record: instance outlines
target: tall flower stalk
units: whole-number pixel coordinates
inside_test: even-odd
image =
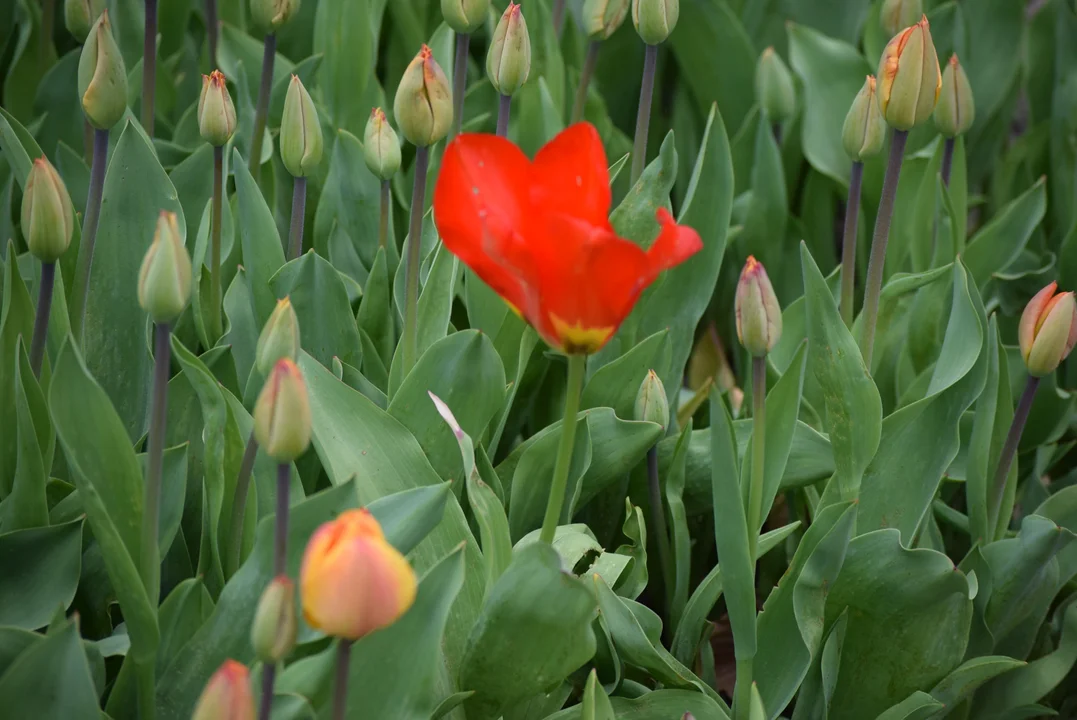
[[[490,3],[489,0],[441,0],[442,15],[446,23],[456,34],[452,92],[453,104],[453,118],[450,137],[454,137],[460,133],[463,120],[467,78],[467,65],[471,35],[482,26],[486,19]]]
[[[510,2],[502,16],[494,32],[487,57],[486,68],[491,84],[498,93],[499,98],[496,131],[497,136],[506,137],[508,128],[511,105],[511,97],[525,82],[529,74],[531,59],[531,51],[530,38],[520,5]]]
[[[381,108],[374,108],[365,129],[363,146],[365,162],[368,168],[380,181],[379,247],[387,248],[390,241],[389,234],[389,218],[391,206],[390,180],[399,169],[401,161],[400,143]]]
[[[961,65],[956,54],[953,54],[942,73],[940,94],[934,113],[935,125],[944,138],[944,149],[940,172],[944,185],[949,187],[956,136],[968,131],[975,119],[975,109],[971,86],[964,69]]]
[[[260,175],[262,148],[267,121],[267,117],[273,77],[277,39],[276,32],[293,17],[299,6],[299,0],[250,0],[251,17],[255,25],[265,31],[262,65],[248,164],[253,178],[257,181]]]
[[[582,28],[589,40],[575,96],[571,117],[571,124],[583,120],[589,86],[597,65],[601,43],[609,37],[620,27],[627,15],[630,5],[629,0],[584,0],[581,10]]]
[[[316,170],[321,161],[323,152],[323,138],[317,111],[308,92],[297,76],[292,75],[285,101],[280,134],[280,150],[282,162],[287,170],[293,177],[293,197],[289,239],[289,259],[298,258],[302,252],[307,186],[307,177]]]
[[[158,19],[158,9],[157,0],[145,0],[144,45],[143,50],[141,123],[148,136],[152,138],[154,134],[155,89],[156,85],[156,42]]]
[[[223,75],[219,70],[215,70],[208,76],[203,76],[203,85],[198,105],[198,120],[201,137],[213,146],[213,187],[211,205],[210,264],[209,318],[208,329],[211,342],[215,342],[223,335],[221,257],[221,233],[223,194],[223,147],[232,137],[236,128],[236,112]]]
[[[646,164],[647,144],[657,61],[658,45],[666,40],[675,27],[679,16],[679,0],[633,0],[631,9],[634,27],[646,45],[632,155],[631,182],[635,183],[641,175]]]

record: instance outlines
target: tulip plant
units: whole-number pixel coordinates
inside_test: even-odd
[[[1068,0],[525,0],[244,0],[240,3],[72,0],[13,2],[0,12],[0,228],[0,717],[138,720],[992,720],[1077,715],[1077,254],[1076,7]]]

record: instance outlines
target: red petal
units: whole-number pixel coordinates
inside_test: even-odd
[[[607,158],[597,131],[590,123],[577,123],[564,130],[538,151],[533,162],[531,176],[531,201],[536,208],[566,214],[604,228],[609,228],[608,218],[611,202]]]
[[[664,208],[659,208],[656,213],[656,217],[661,227],[661,232],[647,252],[647,257],[650,266],[648,284],[661,272],[679,264],[702,249],[703,245],[699,234],[690,227],[676,224],[669,212]]]

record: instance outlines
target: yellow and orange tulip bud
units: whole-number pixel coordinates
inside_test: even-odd
[[[928,119],[934,111],[941,88],[942,78],[934,45],[931,37],[927,17],[923,16],[918,23],[907,28],[892,38],[884,50],[877,75],[880,108],[886,121],[897,130],[906,131]]]
[[[249,673],[246,666],[229,658],[221,665],[208,682],[191,717],[194,720],[255,720],[255,706],[249,683]]]
[[[417,146],[430,146],[446,136],[453,120],[453,107],[452,94],[446,75],[434,58],[429,46],[423,45],[420,51],[407,67],[398,86],[394,101],[394,114],[401,132],[408,141]]]
[[[331,635],[354,640],[392,624],[410,608],[416,596],[417,584],[415,573],[405,557],[387,541],[376,519],[365,509],[345,511],[335,519],[322,525],[312,536],[305,551],[300,572],[301,599],[304,618],[310,626]]]
[[[1019,343],[1022,357],[1030,374],[1036,378],[1051,374],[1069,354],[1077,342],[1077,303],[1072,292],[1055,293],[1058,283],[1052,282],[1035,295],[1027,305],[1021,316],[1019,327]]]
[[[298,366],[289,358],[281,358],[274,366],[257,400],[254,411],[254,433],[260,447],[279,464],[293,461],[306,451],[310,443],[312,428],[311,412],[305,382]]]
[[[781,308],[765,269],[753,256],[749,256],[740,276],[736,290],[735,301],[735,314],[737,335],[742,345],[755,357],[763,357],[772,350],[780,338],[782,330]]]

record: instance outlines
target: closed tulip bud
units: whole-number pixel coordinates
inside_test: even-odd
[[[218,70],[214,70],[209,76],[203,75],[203,83],[197,109],[199,129],[202,138],[214,146],[222,146],[227,143],[236,130],[236,114],[233,102],[227,89],[224,75]]]
[[[65,0],[64,7],[65,25],[68,31],[81,43],[85,41],[92,26],[105,9],[105,0]]]
[[[645,43],[649,45],[657,45],[661,43],[671,34],[675,27],[679,16],[679,0],[632,0],[632,19],[637,32]]]
[[[762,357],[772,350],[780,339],[782,328],[781,308],[765,269],[754,257],[749,256],[740,276],[736,290],[735,301],[735,314],[737,335],[742,345],[755,357]]]
[[[879,108],[876,91],[876,81],[874,76],[869,75],[853,102],[843,124],[842,135],[843,148],[852,161],[859,162],[878,153],[882,149],[885,139],[886,123]]]
[[[304,554],[300,574],[303,615],[309,625],[328,634],[354,640],[393,623],[408,610],[414,601],[417,588],[415,573],[405,558],[386,540],[376,519],[365,509],[343,511],[336,519],[324,524],[312,535]]]
[[[642,383],[637,394],[634,409],[634,420],[652,422],[659,425],[665,430],[669,423],[669,407],[665,389],[661,380],[653,370],[649,370]]]
[[[192,270],[191,263],[174,213],[162,211],[158,219],[153,241],[145,256],[139,273],[138,296],[140,305],[151,317],[155,323],[170,323],[179,317],[190,297]]]
[[[1051,374],[1069,354],[1077,341],[1077,306],[1072,292],[1055,293],[1058,283],[1052,282],[1033,297],[1023,311],[1018,329],[1021,354],[1029,373],[1036,378]]]
[[[218,669],[210,679],[203,691],[190,720],[255,720],[255,704],[250,688],[249,673],[246,666],[229,658]]]
[[[305,452],[310,444],[312,420],[306,385],[301,372],[293,360],[282,357],[273,367],[257,400],[254,411],[254,433],[260,447],[276,462],[284,463],[293,461]]]
[[[629,0],[584,0],[582,8],[582,29],[591,41],[601,41],[609,38],[621,25],[627,16],[630,5]]]
[[[489,0],[441,0],[441,11],[445,22],[453,31],[460,34],[471,33],[478,29],[485,21],[490,3]]]
[[[880,20],[887,37],[892,37],[905,28],[914,24],[923,14],[923,5],[922,0],[884,0],[880,13]]]
[[[287,657],[295,647],[297,632],[297,620],[294,583],[284,574],[273,579],[264,591],[258,604],[251,632],[252,645],[259,660],[265,663],[277,663]]]
[[[425,45],[407,67],[399,83],[394,101],[394,115],[401,131],[407,140],[418,147],[432,145],[447,135],[453,118],[453,107],[452,94],[445,74],[434,58],[429,47]]]
[[[923,15],[918,23],[907,28],[892,38],[884,49],[877,74],[879,85],[879,102],[882,113],[887,122],[896,129],[906,131],[928,119],[934,110],[941,88],[941,74],[934,45],[930,33],[927,17]]]
[[[496,28],[488,51],[486,65],[487,73],[493,87],[502,95],[512,95],[522,86],[528,77],[531,61],[531,49],[529,35],[520,5],[510,2]]]
[[[785,63],[772,47],[768,47],[762,52],[756,69],[755,80],[756,98],[767,118],[773,122],[781,122],[791,117],[795,109],[796,93],[791,73]]]
[[[103,10],[87,36],[80,57],[77,75],[78,90],[83,110],[91,125],[99,129],[109,129],[123,117],[127,104],[127,76],[121,53],[112,34],[107,10]]]
[[[252,19],[257,26],[268,32],[274,32],[286,23],[298,12],[300,5],[300,0],[251,0],[250,6]]]
[[[300,333],[297,316],[289,298],[285,297],[278,302],[263,328],[256,345],[255,365],[263,376],[268,376],[278,361],[284,358],[296,361],[300,348]]]
[[[55,262],[69,247],[74,225],[74,211],[67,189],[54,168],[44,156],[34,161],[24,189],[21,211],[22,231],[31,254],[43,262]]]
[[[942,75],[942,87],[934,113],[935,125],[945,137],[954,137],[965,132],[972,126],[975,116],[974,102],[971,87],[967,76],[955,53],[950,59]]]
[[[279,139],[281,160],[288,171],[293,177],[305,177],[311,174],[321,161],[323,150],[323,138],[317,112],[309,94],[297,76],[293,75],[288,88],[283,111]]]
[[[378,177],[383,180],[389,180],[399,169],[401,162],[401,152],[399,140],[381,108],[373,108],[364,133],[364,159],[369,169]]]

